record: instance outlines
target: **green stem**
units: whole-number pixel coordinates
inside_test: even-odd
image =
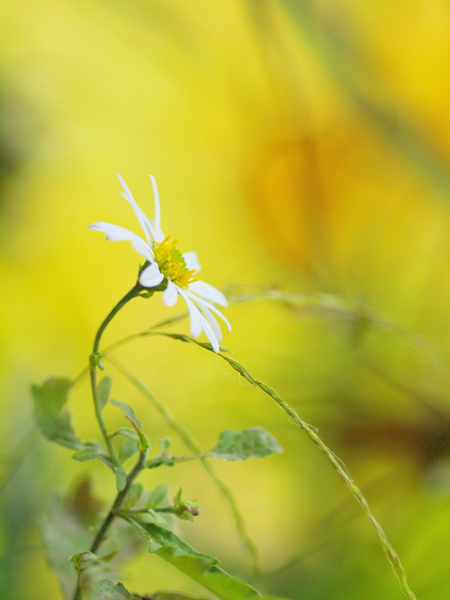
[[[90,357],[89,366],[91,385],[96,417],[103,435],[106,444],[112,459],[117,467],[121,468],[120,462],[115,449],[109,436],[106,427],[98,400],[97,375],[97,367],[99,363],[99,349],[102,335],[109,323],[125,304],[138,295],[142,288],[138,282],[115,306],[106,317],[100,326],[95,337],[93,348],[93,352]]]
[[[115,517],[117,512],[121,507],[124,501],[132,483],[145,466],[145,461],[147,452],[140,454],[138,460],[133,468],[127,476],[125,487],[117,495],[114,502],[104,520],[90,548],[90,552],[95,553],[98,549]],[[77,586],[73,600],[80,600],[81,595],[80,580],[78,579]]]
[[[213,466],[208,458],[201,458],[201,462],[206,472],[228,503],[233,516],[238,533],[244,546],[251,556],[253,573],[256,579],[261,579],[262,575],[260,564],[258,549],[247,533],[246,527],[233,493],[231,489],[226,484],[217,474]],[[112,348],[111,345],[104,354],[105,358],[108,354],[108,360],[148,399],[162,416],[168,424],[176,433],[190,451],[196,454],[200,454],[202,449],[185,427],[176,421],[172,415],[157,398],[144,382],[137,377],[113,356],[109,355]]]

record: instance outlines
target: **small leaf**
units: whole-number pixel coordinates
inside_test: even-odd
[[[99,458],[103,460],[108,458],[108,455],[102,445],[97,441],[93,440],[85,444],[85,447],[72,455],[73,459],[79,462],[84,462]]]
[[[118,435],[122,435],[129,438],[135,440],[136,442],[140,439],[139,438],[135,430],[130,428],[121,428],[110,434],[110,436],[108,437],[112,438]]]
[[[282,453],[283,450],[276,439],[269,433],[260,427],[254,427],[240,432],[236,432],[232,430],[227,430],[221,433],[218,443],[214,449],[206,454],[212,457],[229,461],[242,460],[252,457],[261,458],[274,453]]]
[[[121,491],[125,488],[126,484],[127,476],[125,470],[122,468],[116,467],[115,471],[116,473],[116,487],[117,491]]]
[[[64,378],[50,378],[41,385],[32,384],[31,391],[34,402],[34,412],[37,424],[43,436],[48,440],[64,446],[76,449],[82,449],[84,445],[73,429],[71,423],[70,413],[66,405],[71,384],[71,380]]]
[[[98,403],[100,411],[101,412],[104,408],[108,402],[112,385],[112,380],[110,376],[106,376],[101,379],[98,385],[97,394]]]
[[[164,500],[168,493],[170,488],[165,484],[161,483],[156,486],[152,491],[146,505],[147,508],[155,508]]]
[[[158,443],[160,447],[162,455],[163,454],[167,453],[167,452],[172,442],[171,438],[167,437],[159,440],[158,439]]]
[[[124,413],[126,418],[128,419],[135,430],[139,437],[139,442],[138,446],[141,453],[144,453],[150,446],[150,442],[147,436],[143,433],[142,428],[141,422],[136,416],[132,408],[127,404],[115,399],[111,399],[111,403],[122,410]]]
[[[217,566],[218,560],[213,557],[196,551],[170,531],[155,524],[145,522],[131,514],[124,514],[123,518],[135,527],[142,536],[150,540],[149,551],[158,555],[201,584],[223,600],[249,600],[260,597],[259,593],[253,588],[241,580],[233,577],[225,572]]]
[[[138,443],[139,439],[137,435],[136,435],[135,439],[130,438],[125,436],[120,447],[119,454],[119,458],[122,463],[126,462],[128,459],[139,451]]]
[[[137,503],[141,497],[143,492],[143,488],[142,484],[138,482],[134,482],[130,487],[129,491],[127,495],[125,503],[124,508],[127,509],[134,507]]]
[[[129,593],[122,583],[115,584],[111,581],[107,579],[101,579],[92,585],[90,589],[86,591],[87,600],[135,600],[137,597]]]

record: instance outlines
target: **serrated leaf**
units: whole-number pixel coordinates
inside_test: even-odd
[[[98,385],[97,392],[98,405],[101,412],[107,404],[109,400],[112,384],[112,378],[108,376],[104,376],[101,380]]]
[[[147,523],[130,514],[122,516],[137,529],[142,536],[150,540],[149,551],[156,554],[201,584],[223,600],[248,600],[261,597],[254,588],[242,581],[228,574],[217,566],[218,560],[211,556],[197,552],[173,533],[155,524]]]
[[[156,486],[151,492],[147,502],[146,503],[146,508],[155,508],[164,500],[168,493],[170,489],[166,484],[161,483]]]
[[[230,430],[226,430],[221,433],[218,443],[214,449],[206,454],[217,459],[221,459],[230,461],[245,460],[251,457],[260,458],[276,453],[282,453],[283,450],[276,439],[269,433],[261,427],[256,427],[237,432]]]
[[[111,399],[111,403],[122,410],[126,418],[128,419],[135,430],[139,437],[139,450],[142,454],[148,448],[150,448],[150,442],[147,436],[143,433],[142,428],[141,422],[136,416],[132,408],[127,404],[115,399]]]
[[[41,385],[32,384],[31,391],[34,402],[34,412],[37,424],[42,435],[48,440],[58,444],[78,450],[83,448],[84,444],[76,434],[71,424],[71,420],[69,411],[66,405],[71,384],[71,380],[64,378],[50,378]]]

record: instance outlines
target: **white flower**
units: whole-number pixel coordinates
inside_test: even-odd
[[[163,281],[167,281],[167,285],[163,292],[163,301],[168,306],[173,306],[180,295],[186,303],[190,316],[192,337],[197,338],[203,330],[216,353],[220,350],[219,345],[222,340],[222,333],[214,314],[223,320],[231,332],[231,326],[226,318],[212,303],[224,306],[228,305],[226,298],[221,292],[212,286],[197,279],[196,275],[201,269],[196,252],[189,252],[182,255],[175,245],[177,241],[169,242],[170,236],[165,237],[161,229],[161,222],[159,196],[155,178],[151,175],[155,204],[155,221],[149,220],[137,204],[123,179],[117,174],[123,189],[121,193],[131,205],[144,232],[146,241],[131,231],[116,225],[100,222],[93,223],[88,229],[104,232],[108,241],[130,241],[135,249],[149,264],[140,272],[139,283],[145,288],[153,288],[159,286]]]

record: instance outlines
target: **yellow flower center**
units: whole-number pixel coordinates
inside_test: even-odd
[[[178,240],[174,240],[173,242],[169,242],[170,234],[161,242],[155,242],[153,245],[153,252],[155,256],[155,260],[162,274],[169,279],[175,284],[183,288],[187,288],[190,283],[199,280],[193,277],[195,270],[188,270],[185,260],[180,252],[175,245]]]

